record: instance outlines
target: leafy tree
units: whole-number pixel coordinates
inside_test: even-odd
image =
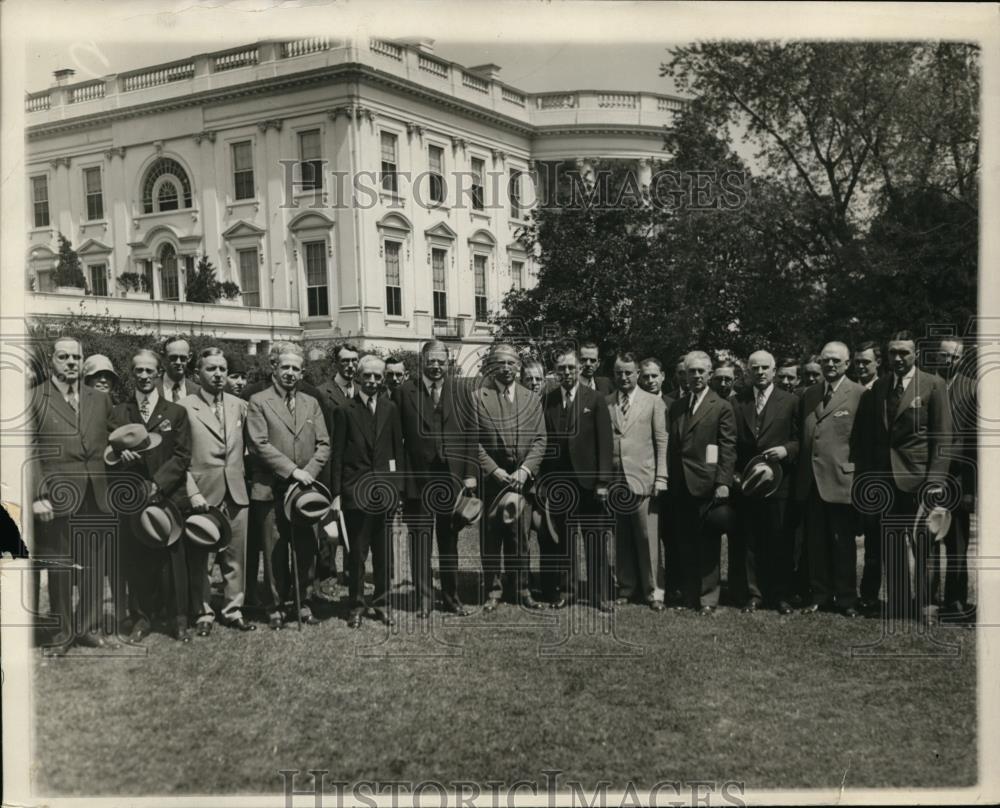
[[[216,304],[221,299],[232,299],[238,297],[241,293],[238,285],[230,281],[217,281],[216,276],[216,269],[206,256],[201,256],[194,271],[186,269],[185,280],[186,300],[190,302]]]
[[[58,262],[54,272],[54,279],[56,286],[86,288],[86,280],[78,254],[72,247],[70,242],[60,231],[59,236],[59,253]]]

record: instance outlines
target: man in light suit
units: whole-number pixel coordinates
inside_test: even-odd
[[[881,531],[888,607],[890,615],[928,618],[932,604],[932,594],[927,564],[931,549],[931,538],[926,528],[913,529],[919,507],[923,504],[928,510],[944,499],[944,488],[951,462],[950,452],[954,449],[951,412],[945,380],[916,368],[916,340],[909,331],[894,333],[888,343],[887,357],[892,373],[878,380],[866,396],[860,420],[858,455],[865,469],[891,478],[892,494],[888,518],[906,525],[905,530]],[[908,558],[909,553],[913,554],[914,581],[911,589]]]
[[[465,491],[472,492],[477,488],[478,467],[474,444],[470,445],[466,391],[458,386],[447,373],[449,356],[447,346],[440,341],[427,341],[421,351],[419,377],[405,381],[392,398],[400,414],[406,464],[405,513],[411,526],[422,520],[433,520],[433,529],[409,529],[411,572],[418,602],[418,617],[427,619],[433,607],[433,587],[431,567],[433,537],[436,532],[443,605],[446,610],[461,616],[469,615],[458,594],[458,535],[452,520],[454,500]],[[448,497],[429,502],[423,496],[429,485],[431,490],[448,490]]]
[[[834,606],[848,617],[856,617],[856,516],[851,506],[851,491],[855,473],[854,444],[857,438],[854,428],[864,387],[846,377],[850,361],[850,351],[844,343],[834,341],[824,346],[818,359],[825,380],[806,389],[801,398],[799,416],[802,431],[800,442],[801,461],[797,467],[796,497],[802,504],[812,600],[802,611],[806,615]]]
[[[502,491],[509,490],[522,495],[539,472],[545,448],[544,420],[539,397],[516,382],[520,367],[520,358],[512,345],[496,344],[487,358],[486,375],[472,392],[471,413],[480,473],[484,480],[484,508],[488,509]],[[537,609],[540,605],[531,595],[528,578],[528,535],[531,517],[528,505],[522,502],[512,523],[505,525],[499,513],[492,518],[487,513],[482,523],[482,563],[487,595],[483,611],[492,612],[500,605],[506,577],[508,595],[517,597],[524,608]]]
[[[186,475],[191,455],[191,439],[187,412],[183,406],[167,401],[157,389],[156,382],[161,373],[160,357],[152,351],[140,350],[131,359],[131,374],[135,392],[132,398],[115,406],[108,421],[110,431],[129,424],[141,424],[152,435],[158,435],[161,439],[158,445],[142,453],[123,451],[120,459],[109,466],[109,474],[138,475],[145,481],[144,504],[168,497],[179,510],[187,506]],[[162,612],[174,623],[174,637],[183,642],[191,642],[191,633],[188,624],[188,594],[184,539],[165,547],[149,548],[133,537],[128,520],[123,520],[122,529],[125,540],[122,549],[127,575],[134,620],[130,640],[139,643],[150,631],[156,615]]]
[[[166,371],[156,385],[158,394],[173,403],[178,403],[187,396],[198,392],[199,386],[197,382],[186,377],[191,358],[191,351],[189,343],[181,337],[169,339],[163,346],[163,364]]]
[[[79,577],[79,624],[73,620],[73,571],[62,566],[50,565],[47,574],[50,609],[59,620],[59,625],[46,653],[62,654],[75,643],[90,647],[104,647],[115,640],[106,640],[98,631],[103,605],[103,577],[99,573],[102,556],[106,553],[107,534],[89,530],[85,542],[73,541],[74,517],[110,515],[103,454],[107,445],[108,425],[112,404],[108,395],[82,384],[81,373],[83,353],[81,342],[74,338],[58,338],[49,357],[50,379],[30,391],[30,416],[32,427],[32,458],[31,462],[35,540],[33,555],[42,558],[65,558],[75,554],[74,561],[82,567]],[[74,626],[81,624],[83,631],[74,634]],[[117,614],[116,619],[121,622],[125,614]],[[118,603],[118,611],[124,611],[124,604]]]
[[[664,609],[664,587],[660,570],[659,513],[659,494],[667,489],[667,440],[665,407],[661,398],[640,389],[637,385],[639,373],[637,360],[631,352],[616,356],[614,375],[617,391],[606,396],[605,400],[611,419],[613,435],[613,473],[617,485],[628,494],[618,498],[616,520],[616,573],[618,585],[618,605],[639,598],[657,612]]]
[[[668,460],[670,501],[674,520],[673,526],[681,552],[683,602],[678,608],[691,607],[704,616],[711,615],[717,607],[720,590],[721,533],[707,528],[704,517],[707,509],[716,503],[729,501],[736,454],[736,433],[735,416],[732,406],[708,387],[712,366],[710,357],[702,351],[692,351],[684,358],[688,392],[674,403],[669,414]]]
[[[321,472],[330,456],[330,440],[324,416],[316,399],[296,389],[302,377],[303,357],[302,349],[291,343],[278,343],[272,348],[273,384],[251,397],[246,419],[246,437],[255,460],[251,494],[250,523],[258,523],[264,539],[265,582],[269,593],[267,607],[270,627],[276,630],[283,627],[282,607],[288,598],[293,597],[294,575],[288,558],[289,544],[294,543],[302,605],[298,615],[305,624],[314,625],[318,623],[306,601],[316,554],[316,538],[313,526],[292,525],[285,516],[283,502],[289,486],[294,482],[310,486]]]
[[[594,608],[607,612],[614,607],[607,590],[608,562],[604,531],[586,523],[587,518],[601,515],[604,511],[611,479],[613,443],[611,422],[604,396],[578,383],[578,359],[575,351],[568,349],[556,355],[556,368],[561,377],[561,385],[546,394],[543,403],[547,440],[547,447],[538,487],[544,489],[547,484],[563,486],[562,500],[569,499],[577,504],[571,511],[557,510],[551,519],[557,535],[551,535],[545,518],[539,531],[543,596],[556,610],[569,604],[563,592],[573,593],[576,581],[576,536],[581,533],[585,552],[589,601]]]
[[[768,351],[757,351],[749,356],[748,367],[752,388],[741,393],[734,402],[737,429],[736,468],[742,472],[750,461],[759,455],[780,465],[783,473],[781,483],[771,495],[765,498],[747,497],[737,490],[733,499],[737,515],[737,527],[729,535],[729,587],[746,613],[753,612],[766,602],[785,616],[793,612],[790,602],[794,589],[793,569],[794,547],[784,523],[792,470],[798,454],[799,440],[798,412],[799,400],[796,394],[779,389],[774,383],[776,360]],[[766,474],[775,474],[769,468]]]
[[[183,399],[181,403],[188,411],[192,440],[191,464],[187,474],[186,488],[192,510],[200,513],[217,506],[229,519],[231,534],[230,543],[215,554],[194,545],[187,549],[190,609],[199,636],[209,636],[216,617],[210,603],[211,590],[210,575],[214,563],[218,561],[224,582],[223,622],[241,631],[255,630],[256,626],[245,621],[242,612],[246,588],[245,572],[248,508],[249,504],[244,474],[244,426],[248,404],[235,396],[225,393],[229,364],[220,348],[210,347],[199,353],[197,367],[200,385],[200,391]]]
[[[384,376],[385,362],[375,355],[365,355],[358,364],[357,375],[360,381],[358,394],[350,403],[335,410],[330,489],[334,499],[333,510],[342,510],[351,547],[349,555],[349,628],[359,628],[366,608],[364,592],[365,569],[369,553],[372,557],[374,588],[373,606],[382,621],[388,625],[394,625],[389,599],[393,562],[391,532],[388,520],[395,511],[402,488],[403,447],[398,412],[394,403],[380,394]],[[392,497],[384,497],[375,484],[389,481],[395,489]]]

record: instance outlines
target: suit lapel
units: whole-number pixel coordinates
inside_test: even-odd
[[[48,383],[48,397],[50,405],[55,412],[69,424],[73,426],[74,430],[77,428],[77,415],[69,404],[65,400],[62,394],[51,380]]]
[[[433,399],[427,391],[422,378],[418,378],[415,382],[412,390],[408,390],[407,394],[411,396],[423,422],[428,429],[433,429],[433,414],[434,410]],[[442,387],[441,393],[442,399],[442,407],[445,407],[445,387]],[[443,413],[448,413],[444,409]]]
[[[817,417],[817,421],[824,419],[827,415],[835,410],[846,398],[847,380],[843,377],[832,394],[829,403],[824,406],[822,402],[822,396],[825,394],[826,384],[825,380],[820,389],[820,402],[816,411]]]
[[[714,396],[712,392],[708,391],[701,403],[697,408],[693,415],[689,415],[687,421],[686,430],[690,430],[702,419],[709,408],[714,405]]]
[[[266,400],[272,410],[293,434],[295,434],[295,422],[283,400],[272,387],[269,395]],[[298,400],[296,400],[296,409],[298,409]]]
[[[751,433],[756,435],[756,389],[752,387],[750,399],[742,402],[739,408],[741,414]],[[765,414],[767,410],[767,406],[765,406]],[[770,404],[770,398],[767,403]],[[763,424],[761,430],[763,432]]]
[[[221,440],[223,439],[223,429],[218,420],[213,409],[204,402],[200,395],[195,395],[194,402],[190,408],[194,410],[198,417],[207,428],[211,432]],[[224,414],[226,409],[224,401]]]
[[[509,448],[509,442],[506,430],[506,425],[503,418],[500,402],[500,393],[492,383],[488,386],[483,384],[480,394],[484,409],[496,428],[495,430],[499,435],[504,446]]]
[[[375,416],[376,420],[375,439],[377,441],[389,419],[389,412],[386,400],[378,400]]]
[[[896,411],[892,419],[894,421],[899,418],[902,413],[911,405],[915,397],[918,384],[918,371],[917,371],[906,388],[898,403]]]
[[[620,414],[617,397],[617,393],[613,393],[605,396],[601,396],[609,410],[613,426],[615,431],[620,434],[622,430],[621,426]]]
[[[370,412],[362,402],[359,396],[355,396],[347,405],[354,418],[356,427],[362,434],[368,447],[373,448],[373,435],[370,422]],[[376,411],[377,415],[380,409],[377,405]]]

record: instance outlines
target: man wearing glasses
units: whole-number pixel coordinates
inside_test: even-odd
[[[158,393],[171,403],[178,403],[188,395],[197,394],[201,386],[193,380],[186,377],[191,355],[189,342],[181,338],[172,338],[164,344],[165,372],[161,380],[157,382]]]

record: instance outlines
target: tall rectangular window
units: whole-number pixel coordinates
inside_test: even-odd
[[[307,306],[307,316],[327,316],[329,312],[329,297],[326,252],[326,241],[305,243]]]
[[[300,186],[303,190],[322,189],[323,185],[323,171],[321,151],[320,129],[300,132],[298,136],[299,141],[300,177]]]
[[[146,283],[145,290],[152,300],[154,287],[153,276],[153,261],[148,259],[140,261],[142,271]]]
[[[435,319],[447,319],[446,268],[446,251],[441,249],[432,249],[433,304],[433,315]]]
[[[512,261],[511,265],[512,281],[512,288],[517,290],[524,289],[524,263],[520,261]]]
[[[521,186],[522,172],[515,169],[511,169],[509,179],[510,215],[512,219],[520,219],[523,214],[521,198]]]
[[[485,172],[485,164],[483,160],[478,158],[472,158],[471,162],[472,180],[472,206],[473,210],[484,210],[483,180]]]
[[[402,316],[401,295],[400,256],[400,244],[396,242],[386,241],[384,245],[386,282],[386,314],[390,316]]]
[[[89,268],[91,294],[95,296],[108,296],[107,265],[103,263],[91,265]]]
[[[164,256],[161,260],[160,291],[161,292],[160,299],[167,301],[180,301],[179,286],[179,279],[177,259],[176,255],[172,253]]]
[[[234,185],[234,200],[252,199],[255,197],[252,145],[250,141],[231,144]]]
[[[474,255],[475,315],[475,321],[485,322],[488,318],[487,303],[487,282],[486,278],[487,270],[487,257],[482,255]]]
[[[101,169],[97,167],[84,169],[84,174],[86,198],[87,215],[87,219],[91,221],[103,219],[103,198],[101,180]]]
[[[49,215],[47,184],[47,176],[37,176],[31,178],[33,213],[34,227],[48,227],[50,222]]]
[[[238,250],[242,302],[245,307],[261,307],[258,260],[258,253],[256,249]]]
[[[444,150],[438,146],[432,145],[428,147],[428,154],[430,185],[429,191],[430,201],[433,203],[440,204],[444,202]]]
[[[397,171],[398,166],[397,149],[397,135],[381,131],[381,181],[383,190],[394,193],[398,192]]]

